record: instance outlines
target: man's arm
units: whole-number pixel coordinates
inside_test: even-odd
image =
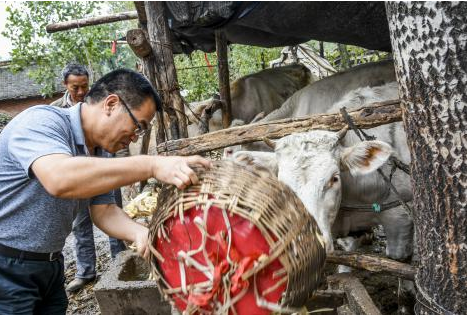
[[[182,157],[176,156],[148,156],[144,155],[122,158],[73,157],[63,154],[52,154],[41,157],[34,161],[31,167],[35,175],[44,187],[51,195],[61,198],[88,198],[108,192],[114,189],[153,177],[168,184],[173,184],[182,189],[189,185],[198,183],[198,178],[190,166],[199,165],[210,168],[211,162],[199,156]]]
[[[105,233],[110,236],[119,239],[134,242],[137,248],[138,253],[145,258],[147,258],[149,254],[148,245],[148,229],[130,219],[130,217],[121,209],[114,204],[105,204],[101,205],[91,205],[91,218],[95,225]]]

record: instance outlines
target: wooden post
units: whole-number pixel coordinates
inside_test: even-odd
[[[153,86],[158,90],[160,89],[160,84],[157,80],[155,73],[155,58],[151,48],[147,40],[148,36],[147,35],[146,17],[144,7],[144,2],[138,1],[134,2],[138,15],[140,30],[132,30],[127,33],[127,41],[134,52],[138,55],[138,53],[145,56],[141,56],[140,55],[143,67],[143,72]],[[156,111],[157,132],[156,135],[156,144],[163,144],[166,140],[163,116],[163,111]],[[148,154],[151,135],[151,132],[150,132],[144,136],[141,149],[139,154]],[[141,192],[146,185],[147,181],[140,181],[140,190]],[[132,36],[128,37],[128,34],[132,35],[131,31],[133,31],[137,39],[134,39]],[[149,45],[150,52],[145,52],[146,48]]]
[[[215,34],[216,44],[216,49],[218,61],[219,88],[220,96],[221,100],[223,104],[222,109],[222,116],[223,128],[228,128],[230,125],[232,120],[231,107],[230,86],[229,79],[228,54],[227,48],[228,50],[227,41],[225,35],[222,30],[216,30]]]
[[[172,44],[170,37],[170,32],[167,20],[165,14],[164,2],[145,1],[145,8],[146,12],[149,41],[153,51],[156,71],[156,75],[160,84],[162,101],[169,116],[171,121],[171,130],[173,139],[186,138],[188,135],[186,124],[186,117],[184,111],[184,102],[180,94],[175,66],[174,62]]]

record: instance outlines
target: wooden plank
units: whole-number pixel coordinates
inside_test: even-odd
[[[68,21],[51,24],[46,26],[46,31],[49,33],[53,33],[77,28],[90,26],[110,23],[127,20],[135,19],[139,18],[136,11],[128,11],[109,15],[85,18]]]
[[[304,132],[315,129],[321,129],[335,131],[342,129],[346,125],[340,113],[336,114],[327,114],[315,115],[299,118],[285,119],[263,123],[258,123],[237,127],[230,128],[190,138],[171,141],[157,145],[157,152],[173,155],[190,155],[197,154],[234,145],[238,145],[263,140],[265,137],[275,139],[299,132]],[[392,100],[388,101],[374,103],[349,113],[358,128],[367,129],[381,125],[401,121],[402,121],[399,100]]]

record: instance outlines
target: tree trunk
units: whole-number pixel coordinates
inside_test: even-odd
[[[174,62],[172,45],[168,23],[165,14],[165,10],[164,3],[159,1],[145,1],[145,5],[149,42],[151,46],[155,57],[156,75],[161,86],[161,96],[167,112],[170,117],[172,137],[173,139],[186,138],[188,135],[186,124],[186,117],[184,111],[184,102],[180,94],[175,66]]]
[[[142,63],[143,67],[143,72],[155,89],[159,90],[161,89],[155,73],[155,58],[151,48],[151,52],[145,56],[141,58]],[[166,136],[163,115],[163,111],[159,109],[156,113],[157,130],[156,137],[156,144],[161,144],[166,141]],[[141,42],[147,41],[148,37],[147,33],[146,18],[143,2],[134,2],[138,15],[140,29],[142,34],[141,34],[146,39]],[[151,137],[151,131],[143,137],[143,139],[140,154],[148,154]],[[146,180],[140,182],[140,192],[142,192],[148,181]],[[128,41],[131,47],[133,42],[130,38]]]
[[[388,2],[386,6],[403,112],[403,117],[412,158],[411,167],[412,181],[414,193],[414,219],[421,265],[416,276],[417,295],[416,312],[422,314],[467,314],[467,48],[467,2]]]

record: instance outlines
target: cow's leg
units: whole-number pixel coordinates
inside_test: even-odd
[[[386,255],[390,258],[401,261],[410,258],[412,254],[413,244],[413,223],[410,217],[406,213],[403,207],[398,207],[381,212],[378,217],[380,223],[383,227],[387,238]]]
[[[384,211],[379,216],[380,221],[384,228],[387,238],[386,255],[393,259],[401,261],[406,261],[411,258],[413,251],[413,240],[414,236],[413,223],[411,219],[402,207],[397,207],[390,210]],[[412,314],[415,291],[413,282],[408,280],[399,279],[398,296],[398,314]]]
[[[349,236],[346,237],[337,239],[337,244],[341,246],[342,247],[344,251],[350,252],[351,251],[355,251],[360,245],[360,239],[359,239]],[[353,268],[346,266],[342,265],[338,265],[338,273],[342,273],[351,272]]]

